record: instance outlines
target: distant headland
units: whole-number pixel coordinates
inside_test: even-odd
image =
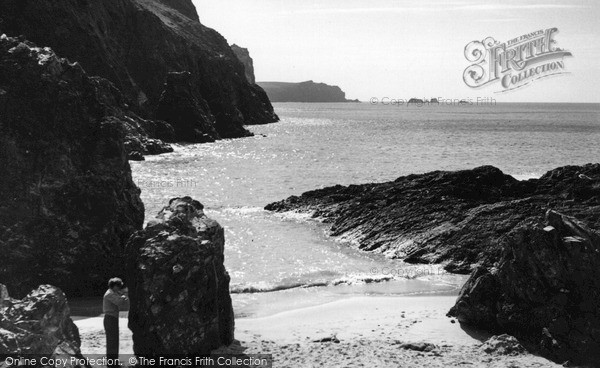
[[[336,86],[328,85],[324,83],[316,83],[311,80],[299,83],[281,82],[257,82],[258,85],[263,88],[272,102],[360,102],[357,100],[347,100],[345,93],[340,87]]]

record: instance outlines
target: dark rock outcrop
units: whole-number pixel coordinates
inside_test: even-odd
[[[243,48],[235,44],[234,43],[231,47],[236,56],[244,66],[246,79],[249,83],[254,84],[256,83],[255,79],[253,59],[250,56],[249,52],[247,48]]]
[[[148,356],[164,354],[205,354],[222,345],[228,345],[233,341],[234,325],[233,311],[229,291],[229,276],[224,267],[224,230],[217,222],[205,216],[202,204],[188,197],[172,199],[159,213],[155,220],[150,222],[145,229],[134,234],[127,245],[128,268],[129,272],[128,280],[131,303],[129,315],[129,328],[133,331],[134,353],[140,356]]]
[[[112,121],[123,126],[125,134],[124,142],[127,155],[130,160],[143,160],[143,155],[155,155],[163,153],[173,152],[173,148],[166,142],[175,142],[175,135],[173,127],[164,121],[143,119],[129,109],[121,93],[112,83],[105,79],[98,77],[88,77],[97,84],[97,92],[96,94],[97,102],[104,110],[105,119]]]
[[[549,210],[546,215],[545,224],[532,222],[515,229],[506,243],[501,258],[496,266],[487,265],[476,270],[465,285],[449,315],[457,317],[460,322],[486,329],[503,331],[519,338],[530,347],[555,361],[600,366],[600,233],[574,218]]]
[[[122,251],[129,236],[143,225],[144,208],[139,196],[140,191],[133,182],[123,140],[126,135],[124,117],[110,100],[116,96],[110,83],[100,78],[88,77],[79,64],[73,64],[57,57],[49,48],[39,48],[28,42],[2,36],[0,42],[0,165],[8,174],[0,176],[0,282],[7,285],[12,295],[21,296],[39,284],[52,283],[70,295],[96,295],[104,289],[107,277],[122,274]]]
[[[38,359],[42,357],[59,358],[66,358],[73,357],[82,358],[80,351],[81,344],[78,329],[70,317],[70,310],[64,293],[58,288],[48,285],[43,285],[32,291],[21,300],[10,298],[6,292],[4,286],[0,284],[0,290],[4,290],[0,304],[0,356],[11,356],[20,355]]]
[[[175,131],[175,140],[180,141],[202,143],[214,141],[221,138],[231,138],[253,135],[242,127],[242,118],[238,117],[237,124],[228,123],[218,125],[218,132],[215,128],[215,118],[210,111],[209,107],[201,97],[193,82],[191,74],[187,72],[177,73],[168,73],[165,89],[160,99],[157,110],[156,117],[164,120],[171,124]]]
[[[173,147],[164,141],[174,142],[174,132],[173,127],[164,121],[156,120],[146,120],[140,118],[130,112],[128,114],[120,117],[116,121],[124,126],[125,130],[125,134],[124,143],[128,159],[138,161],[143,160],[145,155],[156,155],[164,153],[173,152]],[[109,119],[114,119],[114,117],[109,117]]]
[[[519,181],[488,165],[471,170],[448,172],[439,171],[401,177],[392,182],[376,184],[337,186],[309,192],[266,206],[267,211],[295,211],[309,213],[331,225],[331,234],[352,241],[362,250],[378,252],[413,263],[443,263],[449,272],[470,273],[473,265],[488,260],[499,260],[501,246],[512,229],[522,224],[542,220],[544,211],[550,207],[587,221],[597,229],[600,224],[600,164],[589,164],[584,166],[567,166],[550,171],[539,179]]]
[[[40,0],[36,1],[4,0],[0,2],[1,25],[0,31],[12,35],[21,35],[38,44],[52,47],[60,55],[80,63],[88,73],[106,78],[122,91],[132,109],[145,118],[153,118],[168,72],[189,72],[194,86],[214,118],[216,131],[233,131],[228,127],[235,125],[245,135],[242,124],[261,124],[270,123],[278,120],[266,95],[260,87],[249,84],[246,80],[243,66],[221,34],[200,24],[192,0],[117,0],[107,1],[85,0]]]
[[[297,83],[279,82],[257,82],[258,85],[263,88],[272,102],[355,102],[346,99],[345,94],[338,86],[333,86],[322,83],[316,83],[311,81]]]

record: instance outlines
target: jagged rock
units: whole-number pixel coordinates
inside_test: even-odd
[[[237,58],[241,61],[244,66],[246,78],[251,85],[256,83],[255,79],[254,70],[253,60],[250,56],[249,52],[247,48],[243,48],[235,44],[234,43],[231,47]]]
[[[123,143],[125,132],[124,125],[118,117],[109,114],[118,108],[108,103],[112,97],[110,83],[100,78],[89,78],[79,64],[59,58],[48,48],[40,48],[28,42],[4,36],[0,36],[0,87],[5,93],[0,96],[0,166],[9,174],[0,176],[0,280],[7,285],[11,294],[20,297],[39,284],[52,283],[70,295],[96,295],[104,290],[107,277],[123,273],[122,251],[129,236],[143,225],[144,208],[139,196],[140,191],[133,182]]]
[[[215,118],[211,113],[207,103],[200,95],[193,83],[191,74],[188,72],[173,72],[168,74],[166,83],[158,105],[156,114],[157,118],[165,120],[173,126],[175,130],[175,139],[178,141],[183,141],[199,143],[212,142],[221,137],[215,129]],[[231,136],[240,135],[231,132],[225,134]],[[245,134],[251,135],[250,131]]]
[[[6,294],[4,301],[0,306],[0,356],[16,354],[39,358],[43,356],[54,358],[59,356],[63,358],[71,356],[81,358],[80,347],[81,343],[78,329],[70,317],[70,310],[64,293],[59,289],[50,285],[41,285],[21,300],[9,298]],[[5,290],[4,285],[0,285],[0,290]]]
[[[224,267],[224,230],[217,222],[205,216],[202,204],[188,197],[172,199],[159,213],[155,220],[148,223],[147,227],[133,235],[127,244],[128,276],[131,304],[129,315],[129,328],[133,331],[134,353],[141,356],[161,354],[205,354],[220,346],[230,344],[233,340],[234,325],[233,312],[229,290],[229,276]]]
[[[424,352],[430,352],[436,349],[436,345],[430,343],[424,342],[419,342],[415,343],[403,343],[399,345],[399,347],[404,349],[417,351]]]
[[[175,130],[174,130],[173,126],[166,122],[161,120],[147,120],[139,118],[143,121],[141,125],[145,133],[148,135],[149,139],[152,139],[165,142],[172,143],[176,142]]]
[[[311,81],[297,83],[279,82],[258,82],[257,84],[264,89],[272,102],[352,102],[346,99],[345,93],[337,86],[333,86],[322,83],[316,83]]]
[[[331,234],[350,241],[362,250],[382,253],[391,258],[397,258],[412,263],[442,263],[447,271],[461,273],[470,273],[473,266],[484,262],[492,264],[499,259],[501,246],[510,232],[519,225],[542,220],[545,209],[553,208],[587,221],[594,227],[600,226],[600,164],[590,164],[583,166],[567,166],[550,171],[539,179],[519,181],[491,166],[453,172],[438,171],[422,174],[405,176],[386,183],[329,187],[295,196],[266,206],[267,210],[282,212],[289,211],[309,213],[331,225]],[[585,175],[590,179],[581,179],[579,175]]]
[[[144,161],[145,159],[143,154],[141,151],[141,150],[134,149],[130,149],[130,151],[127,156],[129,160],[134,161]]]
[[[158,131],[162,133],[162,136],[168,138],[173,136],[172,132],[173,128],[165,122],[159,121],[153,121],[142,119],[137,116],[128,110],[127,115],[121,113],[114,114],[117,116],[107,116],[104,121],[109,121],[123,126],[125,134],[124,137],[124,146],[129,160],[144,160],[144,155],[155,155],[164,153],[173,152],[173,148],[167,143],[160,139],[149,138],[157,133],[149,134],[148,131]]]
[[[225,138],[224,132],[240,132],[246,135],[243,124],[263,124],[278,121],[266,94],[260,87],[249,84],[246,80],[242,63],[238,60],[225,39],[217,32],[201,24],[191,0],[120,0],[108,1],[86,0],[39,0],[35,1],[3,0],[0,4],[0,13],[3,21],[0,25],[0,31],[12,35],[24,35],[31,41],[52,47],[58,54],[80,63],[87,72],[110,80],[123,92],[132,108],[145,118],[152,118],[161,95],[168,72],[177,71],[189,71],[192,76],[192,83],[209,106],[209,111],[216,119],[215,129]]]
[[[568,361],[581,364],[600,365],[600,234],[574,218],[549,210],[544,224],[532,222],[516,229],[506,243],[498,265],[475,271],[461,291],[456,304],[448,314],[458,318],[460,322],[486,329],[505,332],[518,338],[533,349],[558,362]]]
[[[183,15],[195,21],[199,21],[199,18],[196,9],[192,1],[178,0],[161,0],[162,3],[170,7],[179,11]]]
[[[334,335],[329,336],[312,340],[312,342],[320,343],[329,342],[336,343],[340,343],[340,340],[336,337],[338,336],[334,334]]]
[[[496,335],[491,337],[485,341],[481,348],[485,352],[489,354],[504,355],[517,355],[521,354],[525,352],[524,348],[515,337],[505,334],[500,335]]]
[[[136,156],[160,154],[173,151],[172,147],[163,141],[171,142],[175,142],[175,137],[173,129],[168,123],[158,120],[149,120],[140,118],[137,114],[131,111],[121,93],[112,83],[105,79],[88,75],[82,70],[82,74],[84,78],[89,79],[89,82],[94,85],[94,98],[97,103],[96,110],[90,114],[103,115],[106,121],[115,122],[123,126],[125,133],[125,145],[127,153],[132,159]],[[6,41],[12,40],[21,42],[25,46],[35,48],[37,46],[21,37],[17,39],[7,37]],[[44,48],[45,52],[54,57],[58,58],[50,49]],[[3,98],[8,100],[11,96],[7,95],[9,91],[4,91]],[[81,69],[80,64],[75,64],[77,68]],[[63,63],[69,63],[65,59]]]
[[[460,309],[460,318],[457,319],[462,322],[469,321],[469,323],[480,326],[495,326],[496,310],[496,295],[500,290],[500,286],[497,279],[484,267],[477,267],[473,272],[471,276],[463,286],[461,293],[461,305],[464,303],[469,303],[469,307],[463,309],[457,304],[456,308]],[[453,311],[450,315],[455,316]],[[470,299],[473,303],[468,302]]]
[[[128,155],[133,156],[137,154],[142,155],[151,155],[172,152],[173,148],[168,144],[164,142],[175,142],[174,128],[164,121],[143,119],[130,110],[121,92],[109,81],[103,78],[90,76],[83,72],[84,78],[89,78],[90,82],[94,84],[94,99],[96,99],[98,104],[96,113],[104,115],[105,121],[115,122],[123,126],[125,133],[125,147]],[[25,43],[35,47],[33,43],[25,41]],[[54,51],[48,50],[51,54]]]

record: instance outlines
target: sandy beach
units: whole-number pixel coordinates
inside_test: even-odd
[[[381,297],[365,296],[344,299],[320,305],[297,309],[258,318],[240,318],[236,320],[236,342],[228,347],[220,349],[219,353],[273,354],[273,367],[494,367],[561,367],[545,359],[528,353],[513,356],[509,355],[489,354],[483,351],[481,343],[491,335],[461,328],[460,324],[444,315],[455,301],[455,296],[416,296]],[[81,334],[83,354],[102,354],[104,349],[104,338],[101,316],[75,320]],[[127,328],[127,319],[123,316],[121,320],[121,352],[124,356],[132,354],[131,332]],[[407,342],[419,347],[424,343],[434,344],[423,352],[404,347]],[[335,336],[338,341],[315,342],[319,340],[328,340]]]

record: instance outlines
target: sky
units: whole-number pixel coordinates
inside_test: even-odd
[[[513,0],[501,1],[451,0],[447,1],[355,0],[194,0],[202,23],[220,32],[229,42],[248,48],[253,59],[257,81],[299,82],[309,80],[340,86],[349,98],[367,101],[374,97],[399,99],[441,97],[447,99],[492,98],[499,102],[600,102],[600,1]],[[559,31],[554,37],[557,46],[571,52],[573,56],[564,59],[566,74],[537,80],[524,87],[508,92],[499,93],[501,86],[497,83],[475,89],[468,87],[463,80],[463,72],[471,63],[465,58],[464,49],[469,42],[491,37],[501,42],[538,30],[556,27]]]

